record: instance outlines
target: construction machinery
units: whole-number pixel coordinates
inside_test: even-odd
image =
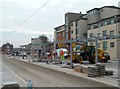
[[[95,46],[86,46],[82,44],[81,45],[77,46],[79,45],[76,45],[76,49],[74,48],[75,46],[74,44],[72,55],[72,59],[74,63],[75,62],[83,63],[83,61],[88,61],[93,64],[95,63],[95,54],[96,56],[95,51]],[[101,49],[98,49],[98,61],[101,62],[108,62],[109,59],[110,61],[110,55],[108,53]]]
[[[76,63],[81,63],[82,65],[83,61],[88,61],[93,64],[94,64],[96,60],[95,59],[96,54],[95,53],[95,46],[86,46],[86,45],[82,43],[72,42],[72,61]],[[108,62],[109,59],[110,61],[110,55],[106,52],[103,50],[99,48],[98,49],[98,62]],[[68,52],[68,58],[70,61],[70,54],[69,56],[70,52]],[[63,46],[63,44],[59,43],[59,47]]]

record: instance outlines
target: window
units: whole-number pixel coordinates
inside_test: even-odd
[[[68,17],[66,17],[66,19],[65,22],[66,20],[65,24],[68,25]]]
[[[99,29],[101,26],[100,22],[98,25]]]
[[[111,19],[110,23],[113,24],[115,23],[115,20],[113,19]]]
[[[101,48],[101,43],[98,43],[98,48]]]
[[[90,43],[90,46],[93,46],[93,43]]]
[[[101,12],[103,12],[103,9],[101,9]]]
[[[93,37],[93,33],[90,33],[90,37]]]
[[[93,25],[91,25],[91,29],[93,29]]]
[[[105,27],[107,24],[107,20],[105,20],[104,23]]]
[[[73,30],[71,30],[71,34],[73,34]]]
[[[65,32],[63,32],[63,38],[65,36]]]
[[[88,30],[90,30],[90,26],[88,26]]]
[[[78,39],[78,36],[76,36],[76,39]]]
[[[101,33],[98,33],[98,37],[102,36],[101,35]]]
[[[110,36],[114,36],[114,30],[111,30],[110,32]]]
[[[78,35],[78,29],[76,27],[76,35]]]
[[[104,41],[103,44],[103,50],[107,50],[107,41]]]
[[[96,24],[98,23],[94,24],[94,29],[97,28],[98,28],[98,24]]]
[[[110,42],[110,47],[114,47],[115,46],[114,42]]]
[[[73,26],[73,23],[71,23],[71,26]]]
[[[103,30],[105,31],[102,31],[102,36],[105,37],[107,36],[107,30]]]
[[[59,35],[60,37],[60,32]]]

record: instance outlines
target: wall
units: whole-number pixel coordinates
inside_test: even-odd
[[[110,8],[104,7],[106,8],[102,8],[100,11],[100,19],[102,19],[106,18],[111,17],[118,14],[118,9]],[[103,11],[102,12],[102,10],[103,10]]]
[[[107,50],[106,51],[110,54],[112,59],[116,59],[119,55],[118,53],[119,53],[120,46],[119,48],[120,41],[119,43],[116,39],[110,39],[108,40],[104,40],[105,41],[107,41]],[[88,39],[90,37],[90,33],[94,33],[94,36],[97,36],[98,32],[99,34],[100,32],[102,37],[102,31],[107,30],[107,35],[109,35],[111,30],[114,30],[114,35],[118,34],[117,33],[116,29],[117,31],[116,26],[119,26],[115,24],[113,24],[111,25],[103,26],[103,27],[91,30],[88,30]],[[115,42],[115,47],[113,48],[110,47],[110,42]],[[103,49],[103,44],[102,46],[103,42],[103,40],[101,41],[99,41],[100,45],[101,43],[101,49]],[[90,45],[90,42],[87,44]],[[117,51],[118,51],[118,52],[117,53]]]
[[[85,38],[84,34],[87,34],[87,20],[79,20],[78,23],[78,32],[79,30],[78,35],[79,33],[78,38],[83,37],[81,38]]]

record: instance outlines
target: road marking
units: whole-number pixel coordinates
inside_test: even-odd
[[[6,68],[7,68],[14,74],[19,78],[26,84],[28,83],[20,76],[16,73],[9,67],[6,65],[2,63]]]

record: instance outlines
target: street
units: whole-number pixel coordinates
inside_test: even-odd
[[[9,59],[5,56],[3,54],[2,59],[3,64],[7,65],[11,69],[21,77],[27,82],[28,80],[32,80],[34,88],[35,87],[107,87],[103,84],[93,83],[91,81],[87,81],[83,79],[82,80],[80,79],[69,76],[63,74],[57,73],[53,71],[44,70],[38,66],[33,65],[26,63],[23,62],[15,59]],[[3,69],[4,71],[4,67],[2,67]]]

